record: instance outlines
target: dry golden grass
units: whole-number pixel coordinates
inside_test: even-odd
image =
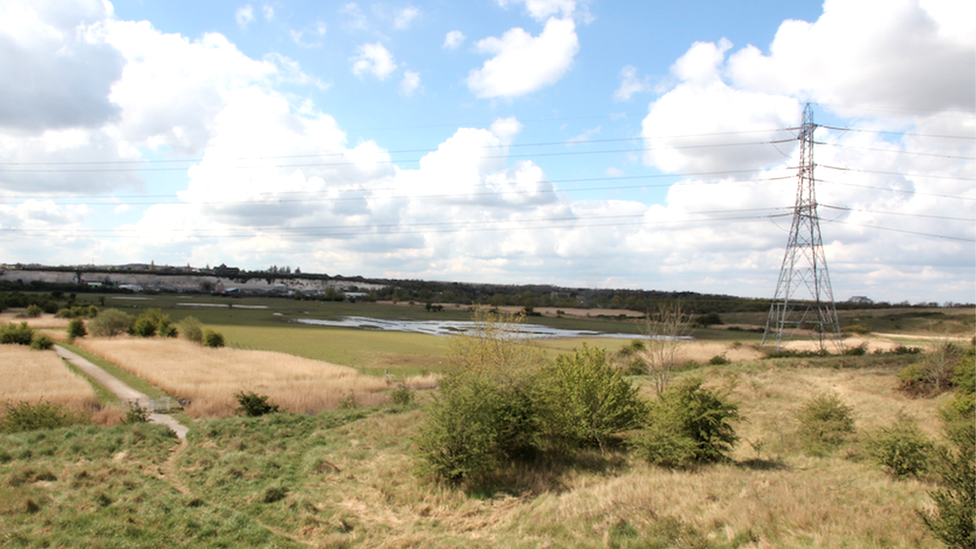
[[[23,309],[12,309],[0,313],[0,322],[5,324],[26,322],[31,328],[40,329],[57,329],[66,330],[70,321],[69,319],[56,318],[53,314],[44,314],[35,318],[18,318],[17,315],[23,312]]]
[[[0,345],[0,401],[18,402],[23,401],[35,403],[42,399],[47,402],[59,404],[78,411],[91,411],[99,408],[99,403],[91,386],[86,380],[70,371],[53,351],[35,351],[20,345]]]
[[[328,448],[327,459],[336,469],[322,475],[321,483],[312,482],[302,497],[356,525],[356,547],[480,547],[517,545],[527,547],[596,547],[594,540],[604,539],[603,546],[619,546],[612,536],[624,525],[642,533],[653,532],[668,518],[703,535],[714,544],[747,548],[938,547],[915,512],[932,504],[927,494],[934,486],[922,480],[892,480],[869,460],[856,458],[856,444],[827,458],[809,457],[783,441],[794,428],[791,411],[819,391],[834,390],[855,410],[859,432],[890,422],[898,409],[907,409],[935,436],[937,400],[909,400],[894,391],[895,371],[880,369],[852,370],[781,367],[759,363],[737,367],[714,368],[703,371],[709,385],[729,389],[746,419],[736,427],[743,440],[734,454],[734,462],[681,472],[652,467],[629,456],[606,472],[585,467],[556,474],[528,471],[525,484],[541,487],[515,496],[506,493],[479,499],[404,473],[403,453],[372,450],[408,441],[423,420],[423,412],[372,417],[335,430],[346,444]],[[309,531],[308,541],[328,542],[330,533]],[[748,441],[770,443],[759,453]],[[602,459],[594,450],[593,461]]]
[[[193,400],[185,412],[192,417],[217,417],[233,415],[237,404],[234,394],[251,391],[270,397],[270,401],[289,411],[310,414],[336,408],[342,400],[353,394],[357,406],[369,406],[388,401],[388,397],[380,392],[393,388],[385,379],[361,374],[352,368],[274,352],[245,350],[226,348],[210,349],[188,341],[173,339],[121,337],[117,338],[83,338],[75,341],[77,345],[116,364],[179,398]],[[409,379],[407,385],[423,385],[431,381],[425,378]]]

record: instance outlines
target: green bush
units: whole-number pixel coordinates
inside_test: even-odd
[[[223,335],[221,333],[206,329],[203,334],[203,343],[206,347],[215,348],[225,347],[225,343]]]
[[[234,395],[240,406],[236,410],[242,412],[249,417],[257,417],[272,413],[279,412],[279,405],[268,403],[270,397],[266,395],[257,395],[254,391],[244,392],[243,391]]]
[[[637,437],[635,446],[639,455],[652,463],[671,466],[724,461],[738,440],[731,423],[741,419],[736,405],[728,400],[728,395],[703,387],[703,379],[691,377],[671,385],[661,393],[658,400],[651,403],[647,427]]]
[[[36,337],[34,337],[29,347],[34,350],[49,350],[53,348],[54,342],[51,338],[46,335],[41,334]]]
[[[798,425],[797,436],[804,449],[812,455],[824,455],[851,438],[855,432],[855,421],[853,408],[844,403],[836,393],[820,393],[809,400],[793,413]]]
[[[971,444],[976,448],[976,439],[970,440],[976,433],[976,395],[960,393],[944,402],[939,411],[939,415],[942,419],[943,429],[948,440],[956,445],[965,446]]]
[[[861,345],[850,347],[846,347],[843,351],[843,355],[848,356],[862,356],[866,354],[867,348],[866,343],[862,343]]]
[[[427,420],[421,427],[416,440],[420,456],[425,460],[430,471],[439,478],[456,483],[468,479],[477,479],[494,470],[503,458],[501,438],[504,397],[498,386],[487,376],[469,375],[464,380],[452,384],[427,407]]]
[[[882,427],[867,435],[867,451],[874,461],[894,477],[899,478],[911,475],[918,477],[927,472],[930,459],[934,446],[919,429],[915,421],[909,417],[899,412],[894,423],[887,427]]]
[[[69,343],[78,337],[83,337],[87,335],[87,331],[84,320],[80,318],[73,318],[69,323],[67,332]]]
[[[392,403],[398,406],[405,406],[411,404],[414,399],[414,394],[412,390],[401,383],[391,393],[391,399]]]
[[[28,326],[26,322],[21,322],[19,325],[15,324],[7,324],[0,327],[0,344],[11,344],[30,345],[34,336],[34,330]]]
[[[863,324],[852,324],[854,325],[849,325],[842,328],[841,331],[844,334],[849,334],[866,335],[872,332],[871,331],[870,328]]]
[[[976,394],[976,357],[971,356],[967,356],[952,370],[952,382],[958,390],[970,395]]]
[[[43,311],[41,307],[35,304],[30,304],[26,309],[24,316],[28,318],[36,318],[40,316]]]
[[[145,310],[136,320],[132,328],[133,334],[142,337],[152,337],[158,334],[162,337],[176,337],[177,333],[177,329],[173,325],[168,316],[159,309],[150,308]]]
[[[708,364],[713,365],[725,365],[730,363],[731,361],[723,355],[716,355],[709,360]]]
[[[130,402],[126,408],[126,416],[123,420],[124,425],[125,424],[147,423],[150,419],[150,411],[142,407],[136,402]]]
[[[699,316],[694,319],[694,325],[702,327],[709,327],[715,325],[719,325],[723,324],[722,320],[718,314],[713,312],[705,314]]]
[[[439,396],[427,407],[428,415],[416,438],[418,454],[425,462],[429,471],[441,479],[456,483],[464,481],[478,482],[497,469],[501,464],[534,455],[540,445],[537,372],[541,354],[522,339],[515,325],[519,317],[504,317],[495,313],[479,311],[475,316],[475,329],[453,339],[450,355],[452,365],[441,382]]]
[[[640,433],[634,444],[636,455],[652,464],[664,467],[675,468],[689,467],[696,463],[697,443],[683,432],[678,425],[664,421],[651,421]]]
[[[192,316],[187,316],[178,323],[179,331],[185,339],[198,343],[203,343],[203,326],[199,320]]]
[[[147,338],[155,336],[157,331],[157,325],[150,319],[141,317],[136,319],[136,320],[132,327],[133,336],[134,335]]]
[[[56,316],[58,318],[65,318],[69,319],[74,318],[93,318],[97,316],[99,310],[93,305],[75,305],[69,308],[63,308],[57,311]]]
[[[15,403],[3,402],[3,412],[0,416],[0,432],[12,433],[42,429],[53,429],[81,423],[87,423],[87,417],[72,412],[59,405],[41,400],[34,404],[24,401]]]
[[[953,398],[947,401],[940,412],[947,445],[938,449],[933,460],[933,468],[940,478],[938,489],[929,493],[936,505],[937,511],[933,514],[921,513],[922,519],[933,534],[948,546],[955,549],[976,547],[976,397],[971,381],[957,385]],[[958,374],[959,381],[971,380],[973,376],[968,370],[974,370],[974,350],[971,346],[963,356],[957,369],[964,369],[967,373]]]
[[[88,325],[89,332],[94,336],[99,337],[111,337],[127,333],[132,329],[133,324],[133,320],[132,316],[122,311],[115,309],[106,309],[90,321]]]
[[[561,355],[552,363],[544,367],[541,372],[541,383],[543,392],[542,415],[542,428],[544,435],[561,447],[604,446],[623,431],[636,427],[646,412],[645,402],[638,396],[638,389],[621,376],[620,372],[611,366],[603,349],[589,347],[584,344],[571,355]]]

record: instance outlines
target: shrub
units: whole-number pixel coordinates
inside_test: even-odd
[[[413,402],[414,398],[413,391],[409,388],[402,384],[400,384],[391,393],[391,399],[392,403],[398,406],[406,406]]]
[[[894,423],[887,427],[883,427],[868,435],[867,444],[867,449],[873,460],[893,476],[897,478],[904,477],[911,475],[918,477],[927,471],[933,445],[919,429],[915,421],[909,417],[899,412]]]
[[[820,393],[812,398],[793,413],[798,425],[797,435],[801,444],[807,452],[816,455],[823,455],[849,439],[855,432],[855,422],[853,408],[847,405],[834,393]]]
[[[41,307],[35,304],[30,304],[26,309],[24,316],[28,318],[36,318],[40,316],[43,311]]]
[[[87,418],[65,409],[60,405],[41,400],[34,404],[23,401],[15,403],[3,402],[3,413],[0,417],[0,432],[12,433],[42,429],[52,429],[87,422]]]
[[[865,324],[852,324],[854,325],[849,325],[842,328],[841,331],[844,334],[849,334],[866,335],[872,332]]]
[[[943,428],[948,444],[937,451],[932,465],[940,477],[938,489],[930,493],[938,511],[932,514],[921,513],[922,519],[933,534],[951,548],[970,548],[976,546],[976,400],[974,396],[974,387],[970,383],[957,385],[955,396],[945,404],[940,412],[943,423]],[[973,347],[962,357],[960,369],[975,370]],[[961,374],[971,379],[972,373]]]
[[[238,412],[244,412],[247,417],[259,417],[271,413],[275,413],[279,411],[279,406],[268,402],[270,397],[266,395],[258,395],[252,391],[245,393],[243,391],[234,395],[240,405],[237,409]]]
[[[708,364],[713,365],[725,365],[730,363],[730,360],[723,355],[716,355],[709,360]]]
[[[622,431],[636,427],[646,411],[645,405],[638,395],[638,390],[608,363],[605,350],[584,345],[572,355],[562,355],[541,370],[541,380],[544,396],[542,426],[545,435],[564,447],[591,446],[602,447]]]
[[[121,421],[125,424],[145,423],[149,422],[150,416],[150,411],[142,407],[136,402],[132,402],[127,405],[126,410],[126,417]]]
[[[356,409],[357,405],[354,392],[350,391],[347,395],[339,400],[338,405],[338,409]]]
[[[34,330],[28,326],[26,322],[21,322],[19,325],[15,324],[7,324],[0,327],[0,344],[11,344],[30,345],[34,336]]]
[[[115,309],[106,309],[90,321],[88,328],[91,335],[98,337],[111,337],[123,334],[129,332],[133,325],[133,320],[132,316],[122,311]]]
[[[133,335],[146,338],[156,336],[157,326],[151,319],[141,317],[136,319],[136,320],[132,327]]]
[[[504,317],[496,313],[476,311],[474,330],[452,339],[450,357],[452,365],[440,384],[440,394],[427,408],[427,419],[415,439],[418,453],[434,476],[451,482],[478,481],[507,461],[532,455],[539,445],[537,369],[541,355],[525,342],[514,324],[519,323],[520,317]]]
[[[73,318],[69,323],[67,331],[69,342],[78,337],[83,337],[87,335],[87,330],[84,321],[80,318]]]
[[[34,338],[33,339],[29,347],[34,350],[49,350],[53,348],[54,342],[51,338],[46,335],[41,334]]]
[[[199,343],[203,343],[203,326],[199,320],[192,316],[188,316],[179,321],[179,330],[185,339]]]
[[[468,479],[476,479],[495,469],[499,461],[504,458],[500,443],[501,434],[502,398],[498,387],[486,376],[469,376],[462,382],[453,384],[428,406],[427,421],[422,425],[416,440],[420,456],[425,460],[430,471],[438,477],[456,483]]]
[[[732,422],[741,419],[736,405],[730,402],[727,395],[704,387],[701,378],[686,378],[661,392],[659,399],[651,404],[648,416],[648,427],[639,434],[636,443],[638,454],[652,463],[663,465],[684,465],[692,463],[706,463],[725,460],[737,441]]]
[[[957,366],[962,358],[962,351],[952,343],[945,342],[941,344],[930,354],[923,357],[920,361],[905,368],[898,375],[900,382],[898,389],[912,397],[929,397],[938,395],[953,387],[953,377]]]
[[[168,316],[159,309],[150,308],[145,310],[136,320],[133,326],[133,334],[142,337],[152,337],[157,334],[163,337],[176,337],[177,331],[170,320]]]
[[[203,332],[203,343],[206,347],[215,348],[220,348],[225,346],[224,336],[220,333],[208,329]]]
[[[860,345],[852,347],[848,347],[843,350],[843,355],[850,356],[862,356],[866,354],[867,349],[866,344],[863,343]]]
[[[93,305],[75,305],[69,308],[63,308],[57,311],[56,316],[58,318],[65,318],[69,319],[74,318],[93,318],[97,316],[99,310]]]
[[[701,327],[707,327],[715,325],[719,325],[723,324],[722,320],[718,314],[713,312],[705,314],[699,316],[694,319],[694,324]]]
[[[952,382],[958,390],[969,395],[976,394],[976,357],[968,356],[953,369],[952,376]]]

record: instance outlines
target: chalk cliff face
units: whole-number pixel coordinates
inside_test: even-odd
[[[361,282],[283,277],[268,273],[265,277],[239,276],[218,276],[207,274],[179,273],[166,274],[117,271],[73,271],[2,269],[0,273],[0,281],[14,283],[21,282],[26,285],[36,281],[44,283],[101,285],[126,288],[136,290],[192,292],[224,292],[233,290],[248,293],[288,293],[299,291],[306,293],[324,292],[329,288],[345,291],[355,288],[362,292],[382,288],[382,285]]]

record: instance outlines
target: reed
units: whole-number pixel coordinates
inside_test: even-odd
[[[383,378],[364,375],[352,368],[276,352],[204,347],[192,342],[176,339],[119,337],[82,339],[76,342],[80,347],[109,361],[155,385],[175,397],[192,401],[185,412],[192,417],[220,417],[234,415],[237,405],[235,394],[249,391],[269,396],[271,402],[280,405],[282,409],[296,413],[313,414],[338,407],[341,403],[359,406],[372,406],[389,400],[383,392],[393,388],[393,383]],[[430,383],[428,379],[409,379],[408,386]]]
[[[35,403],[41,400],[65,406],[75,410],[88,412],[99,408],[99,402],[90,384],[83,378],[71,372],[53,351],[35,351],[21,345],[0,345],[0,391],[0,402],[25,402]]]

